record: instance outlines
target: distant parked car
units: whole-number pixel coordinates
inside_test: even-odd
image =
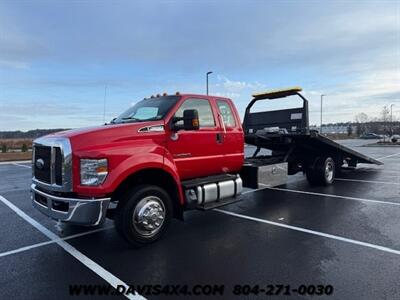
[[[390,137],[390,140],[394,143],[396,143],[400,141],[400,135],[394,135]]]
[[[380,139],[383,137],[379,135],[374,133],[366,133],[364,134],[363,134],[359,137],[362,139]]]

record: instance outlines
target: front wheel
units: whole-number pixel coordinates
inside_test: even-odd
[[[172,207],[171,198],[165,190],[157,186],[149,185],[142,185],[134,188],[127,192],[118,204],[115,215],[115,225],[119,233],[130,243],[135,246],[141,246],[155,241],[161,237],[165,232],[172,218]]]
[[[312,185],[326,186],[332,184],[334,180],[335,176],[335,169],[336,169],[334,160],[330,157],[319,157],[313,166],[308,168],[306,172],[306,176],[309,183]]]

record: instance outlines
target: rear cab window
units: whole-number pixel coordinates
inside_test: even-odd
[[[216,100],[219,113],[221,114],[223,122],[224,122],[225,126],[230,128],[235,127],[236,127],[236,123],[235,116],[230,105],[228,101],[219,99]]]

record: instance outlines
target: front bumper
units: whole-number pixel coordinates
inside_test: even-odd
[[[82,225],[89,225],[93,226],[101,224],[104,221],[108,207],[110,202],[110,198],[101,198],[85,199],[61,197],[49,194],[41,190],[37,189],[36,184],[31,184],[31,197],[33,206],[44,214],[56,220]]]

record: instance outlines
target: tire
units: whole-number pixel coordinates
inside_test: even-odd
[[[333,183],[335,177],[336,169],[334,160],[330,157],[322,157],[318,158],[313,166],[307,169],[306,174],[307,179],[310,185],[319,186],[325,186],[329,185]]]
[[[151,243],[159,239],[166,231],[171,221],[173,214],[173,208],[171,199],[168,193],[163,189],[157,186],[151,185],[141,185],[128,190],[118,204],[116,209],[114,222],[118,233],[133,246],[138,247]]]

